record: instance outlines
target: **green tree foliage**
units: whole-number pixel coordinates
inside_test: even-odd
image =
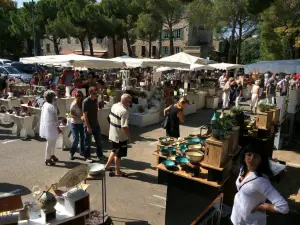
[[[1,0],[0,3],[0,31],[1,29],[0,36],[0,56],[5,56],[10,57],[13,55],[18,56],[22,55],[22,52],[24,44],[23,39],[22,39],[17,35],[11,32],[7,27],[11,26],[10,14],[13,14],[17,12],[16,3],[13,1],[9,0],[3,1],[5,0]]]
[[[241,52],[241,63],[244,64],[249,64],[254,63],[260,60],[260,44],[259,35],[258,37],[252,38],[250,38],[246,40],[242,43]]]
[[[147,41],[149,44],[149,48],[148,57],[151,57],[152,45],[152,41],[154,41],[158,39],[161,34],[162,24],[163,26],[163,21],[161,15],[159,14],[155,4],[153,6],[151,1],[147,0],[146,2],[145,0],[145,7],[144,12],[140,13],[136,24],[136,29],[137,37],[142,40]]]
[[[120,38],[124,38],[126,42],[129,56],[133,56],[132,55],[131,43],[136,39],[136,33],[135,29],[139,14],[143,11],[142,6],[144,5],[144,1],[138,0],[102,0],[101,3],[103,10],[104,14],[114,22],[116,22],[117,27]]]
[[[187,8],[181,3],[177,0],[151,0],[152,5],[157,9],[157,11],[162,17],[163,23],[164,21],[163,27],[167,29],[169,33],[170,47],[170,55],[174,54],[174,44],[173,29],[174,25],[178,24],[183,18],[187,18]]]
[[[261,25],[261,55],[264,60],[285,59],[292,59],[299,58],[299,49],[298,42],[300,35],[300,0],[276,0],[276,2],[269,8],[262,13],[260,27]]]

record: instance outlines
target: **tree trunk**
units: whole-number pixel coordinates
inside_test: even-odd
[[[236,19],[234,15],[232,22],[232,32],[230,42],[230,46],[228,56],[228,62],[230,63],[234,63],[235,60],[233,58],[235,50],[235,45],[234,47],[235,40],[236,24]]]
[[[116,38],[114,34],[112,37],[113,51],[113,56],[116,57],[117,57],[116,50]]]
[[[158,59],[160,59],[162,51],[162,27],[159,34],[159,50],[157,51],[159,51],[157,55],[158,55]]]
[[[172,26],[169,25],[169,33],[170,47],[170,55],[173,55],[174,53],[174,44],[173,33]]]
[[[289,39],[288,41],[289,45],[288,43],[290,51],[290,55],[291,59],[296,59],[295,49],[294,44],[295,46],[295,37],[292,35]]]
[[[85,55],[85,48],[84,43],[84,39],[80,38],[78,38],[80,42],[81,47],[82,55]]]
[[[236,63],[239,64],[241,63],[241,53],[242,39],[242,35],[243,29],[241,20],[239,20],[239,36],[238,41],[237,52]]]
[[[128,32],[127,31],[125,36],[128,52],[128,54],[131,58],[132,56],[132,51],[130,41]]]
[[[88,35],[88,40],[90,51],[90,56],[94,56],[93,46],[92,39],[90,35]]]
[[[149,35],[149,46],[148,57],[151,58],[152,52],[152,43],[151,38],[152,40],[151,35]]]
[[[55,53],[57,55],[59,55],[59,43],[56,37],[53,37],[53,41]]]

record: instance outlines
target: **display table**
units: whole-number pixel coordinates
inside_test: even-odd
[[[196,110],[200,109],[201,107],[200,99],[200,95],[196,93],[189,93],[188,92],[187,97],[190,103],[194,102],[196,106]]]
[[[0,124],[9,124],[13,122],[13,121],[11,117],[8,113],[0,113]]]
[[[191,114],[196,113],[197,109],[196,108],[196,104],[191,104],[189,105],[185,108],[183,112],[184,112],[184,115],[188,115]]]
[[[55,207],[56,211],[56,219],[51,220],[50,222],[46,223],[42,220],[44,219],[39,216],[41,212],[36,213],[32,212],[30,212],[30,219],[25,221],[26,220],[20,221],[18,223],[18,225],[51,225],[68,224],[85,225],[85,217],[89,214],[90,210],[87,210],[75,216],[70,215],[65,209],[65,208],[62,204],[58,203],[57,203]]]
[[[30,137],[34,137],[35,135],[32,126],[34,118],[34,116],[18,116],[14,114],[6,114],[10,116],[14,123],[14,125],[12,129],[12,133],[16,135],[21,135],[19,136],[25,138]]]
[[[132,125],[140,127],[143,127],[159,123],[160,121],[160,112],[156,112],[154,113],[142,113],[144,114],[138,113],[130,113],[129,120],[129,124]]]
[[[35,97],[34,95],[25,96],[25,95],[21,97],[20,97],[23,103],[28,103],[30,101],[34,101]]]
[[[32,113],[34,117],[33,123],[32,126],[36,134],[39,134],[40,121],[41,113],[41,108],[39,107],[28,106],[27,104],[21,104],[22,107],[26,107],[28,111]]]
[[[110,126],[108,122],[107,118],[111,110],[111,108],[104,108],[99,110],[98,111],[98,120],[101,130],[101,134],[107,136],[109,136],[109,128]]]
[[[0,99],[0,105],[4,105],[6,108],[7,109],[12,109],[14,107],[19,107],[20,105],[21,100],[17,98],[15,99]]]
[[[57,116],[61,117],[65,117],[67,112],[71,111],[70,110],[71,103],[74,101],[74,98],[72,97],[68,98],[56,98],[56,104],[59,111],[59,115]]]
[[[217,109],[218,107],[219,101],[219,97],[213,96],[207,96],[206,99],[206,108],[213,109]]]
[[[164,179],[167,183],[166,209],[165,220],[165,225],[173,225],[192,224],[195,218],[199,217],[199,214],[206,213],[211,204],[213,204],[218,197],[224,184],[228,180],[226,179],[221,185],[215,182],[207,181],[206,177],[207,175],[207,171],[201,168],[201,173],[199,177],[193,177],[189,174],[183,171],[171,171],[165,168],[164,164],[159,164],[156,168],[160,171],[165,173]]]
[[[63,126],[62,125],[58,127],[61,129],[62,133],[60,134],[56,143],[56,148],[58,149],[62,149],[62,150],[66,149],[70,149],[72,145],[72,142],[70,140],[69,135],[71,131],[69,125]]]

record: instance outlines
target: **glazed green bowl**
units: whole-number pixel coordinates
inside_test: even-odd
[[[182,156],[178,156],[177,158],[176,156],[176,163],[182,166],[187,164],[189,161],[186,157]]]

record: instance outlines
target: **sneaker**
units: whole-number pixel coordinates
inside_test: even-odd
[[[90,158],[87,158],[85,159],[87,163],[92,163],[94,161]]]
[[[69,156],[70,160],[74,160],[74,154],[70,153],[69,152]]]

